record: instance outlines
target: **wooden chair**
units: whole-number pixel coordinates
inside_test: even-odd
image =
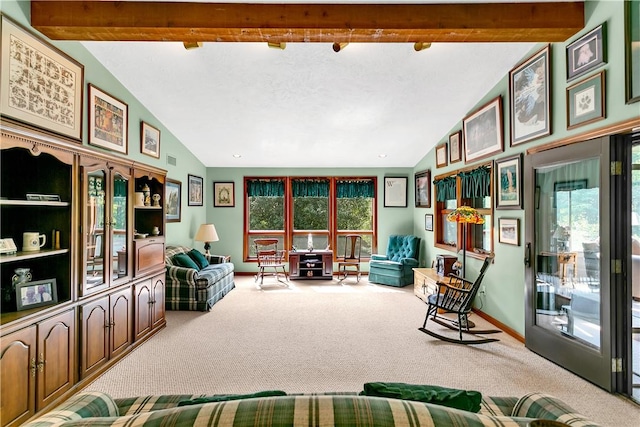
[[[356,281],[359,282],[361,275],[360,268],[361,246],[362,239],[360,235],[354,234],[350,234],[345,236],[344,256],[339,258],[338,259],[338,271],[337,271],[340,283],[341,282],[346,279],[349,274],[356,274]]]
[[[476,336],[502,332],[498,330],[475,330],[471,331],[467,315],[471,312],[473,301],[481,285],[484,276],[488,267],[494,259],[494,254],[486,257],[478,277],[474,283],[452,273],[449,276],[449,283],[437,282],[437,292],[428,297],[428,308],[423,325],[419,330],[431,336],[447,342],[463,344],[479,344],[499,341],[498,339],[478,337],[474,339],[463,339],[463,332]],[[426,325],[430,315],[433,321],[448,328],[459,332],[459,339],[452,338],[426,329]],[[437,314],[438,312],[455,313],[457,317],[457,322]]]
[[[277,281],[284,283],[280,278],[280,274],[284,275],[286,281],[288,281],[288,275],[286,271],[286,266],[284,262],[284,250],[280,250],[277,248],[278,244],[278,239],[257,239],[253,241],[258,262],[258,272],[255,277],[256,283],[259,277],[261,286],[262,285],[265,274],[270,274],[274,276]],[[265,269],[273,269],[273,273],[265,273]],[[281,267],[282,272],[278,271]]]

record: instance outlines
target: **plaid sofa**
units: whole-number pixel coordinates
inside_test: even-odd
[[[166,279],[166,286],[165,309],[170,310],[193,310],[208,311],[218,301],[235,288],[234,277],[234,264],[228,261],[228,257],[217,255],[208,255],[210,265],[199,271],[190,268],[180,267],[174,264],[172,259],[176,254],[189,252],[191,248],[183,246],[167,246],[165,253]]]
[[[123,399],[112,399],[109,395],[99,392],[81,392],[50,412],[28,422],[26,427],[67,426],[208,426],[261,427],[320,426],[366,427],[380,426],[455,426],[459,427],[476,426],[526,426],[534,419],[556,420],[576,427],[598,427],[554,397],[537,393],[528,394],[520,398],[510,397],[503,398],[493,397],[483,397],[480,413],[474,413],[426,403],[388,398],[364,396],[355,393],[303,395],[292,395],[273,397],[265,397],[183,406],[177,406],[178,402],[195,398],[202,395],[182,395],[148,396]]]

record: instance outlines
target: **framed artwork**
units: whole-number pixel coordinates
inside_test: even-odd
[[[499,242],[502,243],[518,246],[520,245],[520,220],[516,218],[498,218],[498,224]]]
[[[214,207],[234,207],[235,203],[234,182],[213,182],[214,198]]]
[[[475,161],[503,151],[502,98],[499,96],[488,103],[470,115],[463,119],[463,130],[465,151],[465,162]]]
[[[428,231],[433,231],[433,221],[434,217],[433,214],[425,214],[425,230]]]
[[[16,291],[17,311],[25,310],[37,307],[51,305],[57,303],[58,299],[57,294],[56,278],[44,280],[27,282],[16,284]]]
[[[422,207],[427,208],[431,207],[431,175],[429,170],[415,173],[415,207]]]
[[[495,160],[496,203],[496,209],[522,209],[522,154],[517,155]]]
[[[523,63],[511,70],[509,74],[510,104],[511,146],[536,139],[551,134],[550,95],[550,46],[547,45]]]
[[[441,144],[436,147],[436,167],[442,167],[447,166],[447,144],[446,143],[442,144]]]
[[[626,102],[628,104],[640,101],[640,0],[630,0],[625,2],[625,45],[626,67]]]
[[[148,155],[155,158],[160,158],[160,130],[143,121],[141,123],[141,145],[140,147],[141,153]]]
[[[449,163],[452,164],[458,162],[462,160],[462,152],[461,145],[462,147],[461,135],[461,130],[449,136]]]
[[[569,87],[566,92],[567,104],[567,129],[571,129],[597,121],[605,118],[605,71],[601,72]]]
[[[181,182],[179,181],[167,178],[165,184],[165,210],[166,222],[181,222]]]
[[[37,37],[4,15],[1,15],[1,35],[0,110],[4,116],[80,141],[82,137],[83,109],[84,66],[52,45]]]
[[[595,28],[567,46],[566,50],[567,68],[567,81],[570,81],[603,64],[606,63],[606,23]]]
[[[384,177],[384,207],[407,207],[407,185],[408,177]]]
[[[198,176],[188,174],[188,206],[203,206],[203,178]]]
[[[125,154],[128,152],[128,105],[106,93],[90,83],[89,86],[89,144]]]

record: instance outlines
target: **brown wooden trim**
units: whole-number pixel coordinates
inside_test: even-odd
[[[473,312],[480,317],[502,330],[505,333],[516,339],[518,341],[524,344],[525,342],[525,337],[521,335],[516,331],[498,320],[478,309],[474,308]]]
[[[533,147],[527,150],[526,154],[533,154],[559,147],[605,136],[616,134],[627,133],[640,128],[640,118],[632,118],[627,120],[591,130],[564,138],[553,142]]]
[[[273,4],[136,1],[77,1],[31,0],[31,25],[51,39],[58,40],[235,42],[467,42],[563,42],[584,28],[584,1],[525,3],[408,4]]]

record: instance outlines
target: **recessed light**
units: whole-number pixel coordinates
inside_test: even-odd
[[[378,157],[381,158],[385,158],[388,156],[385,154],[379,154]]]
[[[233,157],[236,158],[240,158],[242,157],[241,154],[233,154]]]

